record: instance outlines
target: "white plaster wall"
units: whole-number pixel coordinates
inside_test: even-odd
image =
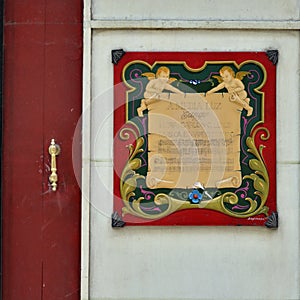
[[[132,31],[120,30],[93,30],[92,39],[92,108],[91,157],[87,157],[91,162],[90,259],[89,286],[91,300],[110,299],[122,300],[149,299],[179,300],[190,299],[267,299],[271,300],[300,299],[299,279],[299,177],[300,173],[299,160],[299,33],[295,31],[240,31],[192,30],[180,31],[136,30]],[[113,133],[112,127],[113,117],[113,99],[112,95],[113,77],[113,66],[111,62],[111,49],[122,48],[126,51],[262,51],[269,48],[278,49],[280,54],[277,73],[277,202],[280,221],[279,228],[273,231],[265,228],[258,227],[126,227],[122,229],[112,229],[110,216],[112,211]],[[105,6],[106,1],[98,1],[94,8],[97,15],[102,14],[101,9],[110,9],[111,5]],[[282,4],[290,3],[289,9],[296,7],[296,1],[287,1]],[[176,17],[175,9],[171,9],[170,16]],[[252,1],[248,7],[252,7],[256,1]],[[257,7],[256,16],[260,13]],[[295,10],[294,17],[299,13]]]
[[[245,0],[191,0],[187,1],[175,0],[148,0],[131,0],[127,1],[121,0],[95,0],[93,3],[93,18],[106,20],[122,19],[120,20],[137,19],[142,20],[149,19],[202,20],[218,19],[223,20],[291,20],[299,19],[299,1],[295,0],[253,0],[249,1]]]

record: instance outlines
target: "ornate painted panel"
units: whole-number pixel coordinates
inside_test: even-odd
[[[128,52],[119,49],[112,51],[112,60],[114,67],[114,211],[112,217],[112,227],[121,227],[128,225],[252,225],[278,228],[278,216],[276,206],[276,65],[279,53],[275,50],[263,52]]]

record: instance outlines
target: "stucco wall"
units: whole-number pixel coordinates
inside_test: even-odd
[[[90,228],[83,226],[83,242],[90,240],[90,254],[87,250],[87,245],[83,245],[83,263],[85,270],[89,264],[88,284],[84,288],[82,299],[86,297],[89,289],[90,299],[173,299],[296,299],[300,299],[299,279],[299,128],[299,30],[225,30],[215,29],[211,30],[191,29],[145,30],[107,29],[95,28],[90,30],[91,38],[91,72],[85,75],[86,88],[91,87],[90,99],[85,99],[85,119],[91,121],[91,127],[85,125],[84,130],[91,133],[90,143],[84,150],[84,160],[90,167],[90,190],[85,183],[83,189],[84,203],[92,205],[83,210],[83,223],[89,222]],[[280,54],[277,70],[277,203],[280,224],[277,230],[257,227],[127,227],[117,230],[111,228],[113,155],[112,151],[113,139],[113,66],[111,62],[111,49],[123,48],[127,51],[264,51],[269,48],[278,49]],[[122,1],[99,1],[93,2],[94,18],[111,19],[124,19],[128,17],[134,19],[150,18],[189,19],[213,19],[278,20],[291,19],[298,20],[298,1],[285,1],[283,5],[279,5],[281,1],[274,1],[273,6],[266,6],[271,1],[253,1],[248,3],[239,1],[199,1],[190,1],[187,8],[181,1],[132,1],[132,10]],[[86,72],[90,69],[85,67]],[[88,104],[91,99],[92,105]]]

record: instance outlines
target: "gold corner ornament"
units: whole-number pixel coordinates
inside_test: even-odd
[[[51,176],[50,174],[49,179],[53,191],[56,191],[57,187],[58,176],[57,175],[56,157],[60,152],[60,146],[55,143],[55,139],[52,139],[49,148],[49,153],[51,156]]]

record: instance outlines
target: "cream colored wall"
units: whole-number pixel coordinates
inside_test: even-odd
[[[89,19],[88,0],[86,4],[84,87],[84,103],[85,111],[83,115],[84,133],[83,158],[83,218],[82,299],[131,299],[163,299],[167,300],[202,299],[300,299],[299,276],[299,160],[299,62],[298,1],[285,1],[281,9],[278,1],[268,8],[265,1],[253,1],[239,11],[236,6],[242,6],[241,1],[230,1],[236,5],[226,6],[227,1],[189,1],[196,9],[184,7],[181,1],[128,1],[133,4],[129,6],[127,1],[95,1],[93,5],[93,16],[104,19],[125,19],[126,15],[133,19],[157,17],[159,22],[164,13],[167,18],[180,18],[204,18],[209,14],[211,19],[224,16],[224,19],[277,19],[276,23],[282,30],[221,30],[214,27],[220,21],[212,21],[210,30],[199,29],[131,30],[117,27],[115,22],[107,23],[112,29],[101,29],[101,24]],[[280,55],[277,70],[277,202],[280,221],[279,229],[273,231],[265,228],[247,227],[128,227],[117,229],[111,229],[113,156],[112,152],[113,138],[112,126],[113,118],[113,66],[111,62],[111,49],[122,48],[127,51],[263,51],[270,48],[279,50]],[[293,31],[280,24],[279,19],[295,19]],[[217,2],[224,14],[215,9]],[[239,22],[241,29],[247,23]],[[128,19],[127,28],[133,21]],[[198,23],[191,21],[191,27]],[[184,22],[186,28],[190,22]]]
[[[121,0],[94,0],[92,6],[92,11],[93,19],[115,20],[119,19],[128,20],[162,19],[169,20],[250,20],[298,20],[299,16],[299,1],[295,0],[254,0],[250,1],[242,0],[190,0],[186,2],[179,0],[131,0],[127,1]]]

